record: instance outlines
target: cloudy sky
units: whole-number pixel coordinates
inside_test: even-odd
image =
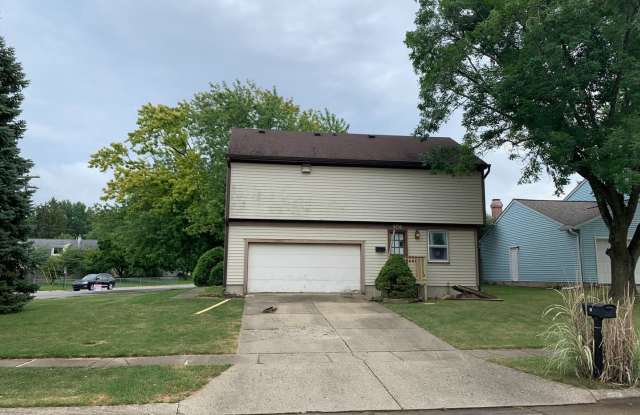
[[[107,176],[87,167],[88,156],[104,145],[123,139],[135,126],[137,108],[147,102],[173,104],[207,88],[207,83],[249,79],[264,87],[276,86],[281,94],[291,98],[304,107],[327,108],[349,121],[351,132],[387,134],[411,134],[417,122],[417,83],[403,42],[405,31],[412,29],[416,4],[410,0],[322,0],[314,1],[284,0],[179,0],[169,1],[151,0],[123,1],[109,0],[52,2],[44,0],[0,0],[0,35],[14,48],[31,84],[26,93],[23,116],[28,124],[28,131],[21,145],[24,155],[35,162],[36,203],[54,196],[92,204],[98,201]],[[506,202],[514,197],[553,198],[553,186],[547,178],[531,185],[517,185],[521,165],[497,151],[481,156],[493,166],[486,186],[487,198],[500,197]],[[464,134],[458,117],[454,117],[438,134],[458,139]]]

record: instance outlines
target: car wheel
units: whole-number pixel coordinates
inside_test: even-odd
[[[93,290],[93,286],[92,284],[88,284],[87,287],[88,290],[91,291]]]
[[[107,288],[108,290],[112,290],[113,289],[113,285],[112,284],[108,284]]]
[[[80,289],[78,288],[73,288],[73,291],[80,291]]]

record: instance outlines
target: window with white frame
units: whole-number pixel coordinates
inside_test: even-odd
[[[448,245],[448,231],[434,231],[428,231],[428,262],[449,262]]]
[[[405,255],[405,231],[390,231],[389,242],[389,251],[391,255]]]

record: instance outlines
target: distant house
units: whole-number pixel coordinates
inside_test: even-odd
[[[562,200],[545,200],[515,199],[502,211],[498,199],[493,202],[492,214],[496,219],[495,225],[479,240],[481,280],[489,282],[507,282],[517,284],[554,284],[580,282],[606,284],[611,284],[610,261],[606,253],[608,246],[608,230],[601,216],[588,182],[583,181]],[[640,221],[640,214],[637,212],[630,228],[634,230]],[[640,283],[640,268],[636,268],[636,283]]]
[[[89,239],[83,239],[79,235],[77,239],[49,239],[39,238],[29,239],[35,248],[46,249],[48,250],[50,255],[60,255],[67,249],[70,247],[82,249],[97,249],[98,245],[97,240]]]

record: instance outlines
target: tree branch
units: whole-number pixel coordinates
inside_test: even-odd
[[[603,220],[610,231],[614,225],[614,221],[606,199],[607,193],[605,189],[605,185],[597,178],[586,169],[581,168],[576,171],[588,181],[591,186]]]

